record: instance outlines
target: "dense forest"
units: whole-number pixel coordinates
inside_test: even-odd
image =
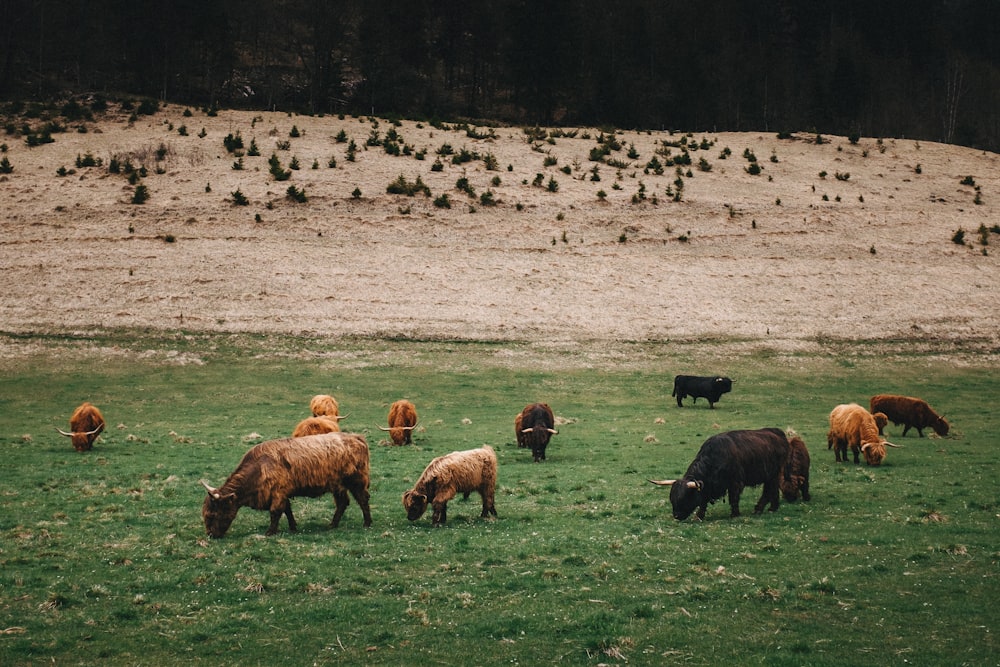
[[[795,131],[907,137],[1000,150],[1000,3],[995,0],[686,0],[477,0],[35,0],[0,0],[0,99],[55,99],[76,95],[134,94],[191,105],[284,109],[310,113],[366,113],[420,117],[488,119],[519,124],[603,125],[651,129]]]

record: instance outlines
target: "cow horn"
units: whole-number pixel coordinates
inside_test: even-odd
[[[383,431],[390,431],[391,429],[387,427],[383,427],[379,425],[379,426],[376,427]]]
[[[326,415],[327,418],[331,418],[338,421],[346,418],[349,417],[349,414],[341,416],[339,415],[332,416]]]
[[[696,489],[700,489],[701,487],[701,483],[697,481],[691,480],[686,483],[686,487],[689,488]]]
[[[670,486],[674,484],[677,480],[651,480],[650,478],[649,482],[656,485],[663,486]]]
[[[87,436],[96,434],[103,430],[103,425],[101,425],[91,431],[85,432],[84,435],[88,435]]]
[[[71,437],[73,436],[73,433],[69,433],[61,430],[61,429],[56,428],[56,429],[60,434],[64,436]]]
[[[860,449],[863,452],[867,450],[867,449],[871,447],[871,443],[866,443],[862,445]]]
[[[891,443],[892,442],[885,441],[884,444],[891,447],[897,448],[901,448],[904,446]]]
[[[200,480],[201,485],[205,488],[209,495],[210,495],[217,499],[220,498],[220,493],[219,495],[218,490],[212,487],[204,480]]]
[[[550,434],[558,434],[558,431],[550,428],[551,429],[547,429]]]

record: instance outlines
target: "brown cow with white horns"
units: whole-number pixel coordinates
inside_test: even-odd
[[[388,431],[394,445],[401,445],[412,444],[412,431],[418,426],[418,418],[415,406],[412,402],[403,399],[394,402],[390,407],[388,418],[389,428],[378,426],[381,431]]]
[[[56,429],[60,434],[71,438],[72,445],[76,451],[82,452],[91,450],[95,441],[105,427],[105,420],[97,407],[88,402],[84,402],[76,408],[70,419],[71,432],[65,432],[60,429]]]
[[[270,524],[266,534],[275,535],[282,513],[287,517],[290,531],[297,530],[289,499],[296,496],[318,497],[326,493],[333,494],[336,507],[330,526],[336,529],[349,503],[348,492],[358,501],[364,518],[364,527],[369,527],[372,521],[369,506],[369,448],[363,435],[350,433],[329,433],[298,438],[286,438],[263,442],[250,449],[223,485],[216,489],[202,479],[201,483],[207,492],[202,511],[206,531],[212,538],[221,538],[226,534],[239,509],[244,506],[270,512]]]
[[[886,454],[886,447],[901,447],[883,439],[879,434],[875,417],[864,408],[856,403],[837,405],[829,415],[830,427],[828,434],[828,448],[833,448],[837,462],[847,462],[847,448],[852,450],[855,465],[859,463],[859,457],[862,452],[868,465],[877,466],[881,464]]]

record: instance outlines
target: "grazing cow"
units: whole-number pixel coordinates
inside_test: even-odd
[[[418,417],[414,404],[407,400],[398,400],[391,405],[388,415],[389,428],[379,426],[379,430],[388,431],[394,445],[412,444],[411,434],[418,424]]]
[[[95,441],[105,427],[105,420],[97,407],[88,402],[83,402],[73,413],[69,421],[72,432],[66,432],[56,428],[60,434],[71,438],[71,443],[76,451],[81,452],[91,450]]]
[[[546,448],[552,435],[559,434],[554,428],[555,422],[553,411],[546,403],[534,403],[526,406],[519,416],[520,425],[515,418],[515,426],[518,430],[519,435],[518,442],[519,447],[531,447],[534,462],[544,461]]]
[[[871,412],[880,411],[897,426],[901,424],[905,427],[902,433],[903,438],[910,428],[916,428],[919,437],[923,437],[922,429],[928,427],[932,428],[937,435],[943,437],[949,433],[950,425],[944,418],[940,416],[922,399],[896,395],[881,394],[873,396],[870,400]],[[882,434],[882,426],[878,432]]]
[[[830,427],[828,434],[828,448],[834,448],[837,462],[847,462],[847,449],[851,448],[855,465],[859,463],[859,456],[862,452],[869,466],[879,466],[885,457],[886,446],[899,447],[885,440],[879,436],[875,417],[857,403],[837,405],[829,415]]]
[[[880,435],[883,435],[883,430],[888,423],[888,417],[882,412],[873,412],[872,415],[874,419]]]
[[[497,516],[494,501],[497,472],[497,460],[494,450],[485,444],[481,448],[455,452],[433,459],[424,470],[412,489],[403,494],[402,502],[410,522],[419,519],[425,512],[429,503],[433,508],[432,525],[441,526],[446,523],[447,503],[459,493],[467,494],[476,490],[482,498],[482,519],[490,515]]]
[[[297,424],[293,431],[292,436],[294,438],[341,431],[338,421],[325,416],[318,417],[311,417],[304,419]]]
[[[654,484],[671,486],[670,499],[675,519],[684,520],[697,508],[696,519],[703,520],[708,505],[727,494],[732,518],[740,515],[739,504],[741,492],[747,486],[763,485],[762,494],[754,509],[754,513],[761,513],[766,505],[770,504],[770,511],[777,511],[780,499],[780,482],[789,456],[790,444],[784,432],[775,427],[756,430],[736,430],[713,435],[705,441],[681,480],[649,480]]]
[[[810,455],[801,436],[789,429],[786,433],[790,447],[790,454],[784,470],[780,484],[781,491],[786,501],[791,502],[797,500],[800,494],[805,502],[810,500],[809,483]]]
[[[270,512],[270,524],[266,534],[275,535],[282,513],[287,517],[289,529],[294,532],[297,528],[289,499],[296,496],[318,497],[326,493],[333,494],[336,507],[330,526],[337,527],[349,503],[348,492],[353,496],[361,508],[366,529],[372,524],[369,503],[369,452],[367,443],[362,435],[349,433],[329,433],[299,438],[287,438],[263,442],[250,449],[223,485],[216,490],[202,479],[201,483],[208,492],[201,511],[208,536],[219,539],[225,535],[240,508],[245,506]]]
[[[708,377],[685,375],[676,375],[674,381],[674,387],[671,395],[676,397],[677,407],[683,407],[682,400],[690,395],[695,403],[699,397],[708,399],[710,409],[714,409],[714,404],[720,400],[722,394],[729,393],[732,389],[733,380],[727,377],[717,376]]]

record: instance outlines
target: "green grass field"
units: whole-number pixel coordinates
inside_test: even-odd
[[[149,339],[124,331],[104,338],[14,341],[37,349],[0,360],[0,664],[218,665],[435,664],[539,664],[998,665],[1000,542],[996,439],[1000,380],[996,366],[923,354],[836,351],[824,355],[706,354],[704,345],[613,345],[592,355],[573,348],[518,345],[166,335]],[[300,531],[264,538],[268,514],[243,508],[224,540],[207,540],[201,520],[202,478],[220,485],[253,443],[289,434],[315,393],[332,393],[340,400],[344,430],[366,432],[371,449],[373,528],[365,530],[353,502],[338,530],[327,528],[334,507],[330,497],[293,500]],[[751,515],[759,488],[744,492],[741,518],[731,519],[724,501],[710,506],[705,522],[672,520],[667,493],[645,480],[681,475],[704,440],[720,430],[790,426],[802,434],[812,454],[812,502],[783,503],[777,514]],[[952,436],[918,438],[890,425],[889,438],[901,444],[879,468],[836,463],[824,442],[830,408],[884,391],[922,396],[951,421]],[[447,527],[432,530],[429,516],[409,524],[399,500],[433,456],[488,443],[496,449],[500,464],[496,521],[480,520],[478,496],[450,503]],[[546,400],[563,421],[542,465],[514,445],[513,417],[527,402]],[[669,396],[674,373],[725,373],[736,379],[735,390],[710,411],[704,401],[678,409]],[[109,427],[91,452],[79,454],[55,431],[83,399],[101,406]],[[411,448],[380,445],[388,404],[403,396],[415,401],[422,421]]]

